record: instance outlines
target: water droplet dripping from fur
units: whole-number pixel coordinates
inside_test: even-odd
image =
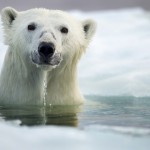
[[[39,68],[39,66],[40,65],[36,64],[36,67]]]
[[[43,105],[46,106],[46,101],[47,89],[47,80],[45,78],[43,85],[44,83],[43,89],[44,87],[43,92]]]

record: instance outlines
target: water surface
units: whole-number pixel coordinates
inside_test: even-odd
[[[86,96],[86,100],[87,99],[85,104],[81,106],[60,106],[38,107],[29,106],[23,107],[0,107],[0,117],[2,120],[9,121],[20,120],[20,125],[34,126],[45,125],[53,125],[70,126],[79,128],[83,129],[89,126],[96,125],[108,126],[127,127],[139,128],[150,129],[150,98],[146,98],[124,97],[110,97],[90,96]]]

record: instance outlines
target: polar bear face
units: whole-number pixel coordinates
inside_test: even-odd
[[[91,38],[95,31],[95,23],[91,20],[80,21],[75,18],[67,13],[62,11],[56,10],[50,10],[39,8],[41,9],[33,9],[21,12],[19,12],[12,8],[8,7],[2,10],[2,19],[5,32],[5,43],[14,49],[12,53],[15,53],[17,57],[22,58],[22,61],[25,61],[32,65],[38,66],[43,69],[51,70],[61,64],[65,65],[66,64],[75,59],[79,59],[82,53],[87,46]]]

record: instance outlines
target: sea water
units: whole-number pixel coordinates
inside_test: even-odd
[[[84,105],[78,106],[46,106],[40,107],[36,106],[12,107],[8,107],[0,106],[0,116],[1,120],[4,120],[9,122],[13,121],[18,120],[20,121],[19,125],[22,126],[26,125],[28,126],[51,125],[74,127],[81,129],[85,129],[94,126],[102,126],[119,127],[123,128],[124,127],[144,129],[148,131],[147,134],[150,134],[150,98],[146,97],[147,98],[124,97],[111,97],[91,96],[86,96],[86,102]]]
[[[39,107],[35,106],[21,107],[0,107],[0,149],[32,149],[32,147],[36,147],[37,150],[42,148],[48,149],[51,147],[54,149],[63,149],[67,150],[72,149],[91,150],[89,149],[97,150],[101,149],[114,150],[126,149],[130,150],[134,149],[139,150],[148,150],[150,147],[150,98],[121,97],[112,97],[90,96],[86,96],[86,103],[81,106],[59,106]]]

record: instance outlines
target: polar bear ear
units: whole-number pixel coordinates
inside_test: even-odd
[[[94,34],[96,30],[96,22],[90,19],[88,19],[82,22],[84,33],[85,31],[85,38],[89,41],[92,37]]]
[[[7,28],[11,27],[11,26],[13,22],[16,18],[18,14],[18,13],[14,8],[8,7],[4,7],[6,8],[3,8],[1,12],[1,16],[4,27],[9,27]]]

